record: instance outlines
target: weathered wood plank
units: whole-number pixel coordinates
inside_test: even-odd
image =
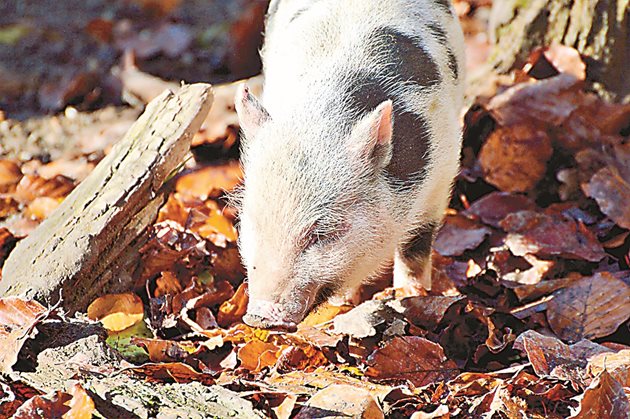
[[[64,307],[71,312],[83,309],[107,285],[100,278],[112,263],[152,220],[160,205],[155,199],[167,177],[182,161],[189,149],[192,138],[203,122],[211,106],[213,97],[210,85],[197,84],[183,87],[177,93],[165,92],[148,105],[143,115],[137,120],[124,137],[81,184],[67,197],[57,210],[30,235],[19,243],[5,263],[0,288],[0,296],[20,295],[46,303],[54,303],[62,296]]]

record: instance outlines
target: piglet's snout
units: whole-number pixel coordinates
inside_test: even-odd
[[[260,300],[254,300],[250,299],[247,309],[247,314],[243,317],[243,321],[248,325],[252,327],[267,329],[271,329],[291,331],[295,331],[297,328],[296,320],[284,313],[280,306],[270,301]]]

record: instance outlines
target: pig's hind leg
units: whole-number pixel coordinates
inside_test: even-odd
[[[404,289],[413,293],[421,293],[422,289],[427,290],[431,290],[431,250],[436,230],[439,223],[429,223],[413,231],[410,239],[405,242],[400,244],[395,256],[394,263],[393,283],[394,287]]]

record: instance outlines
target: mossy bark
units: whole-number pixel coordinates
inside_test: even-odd
[[[500,72],[505,72],[522,64],[534,47],[548,45],[557,43],[573,47],[585,56],[588,66],[588,79],[593,82],[594,89],[608,99],[626,102],[630,101],[630,78],[627,73],[630,60],[630,0],[502,0],[494,2],[490,25],[491,36],[495,45],[491,58],[492,65]]]

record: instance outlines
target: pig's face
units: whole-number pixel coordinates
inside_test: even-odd
[[[391,102],[386,102],[348,133],[322,132],[326,129],[313,123],[296,126],[295,121],[272,118],[245,88],[237,97],[237,108],[246,139],[242,159],[245,176],[241,207],[239,245],[247,271],[250,297],[245,322],[254,327],[294,329],[312,308],[339,290],[359,283],[378,268],[384,249],[388,244],[383,241],[392,225],[386,190],[381,173],[389,158],[391,133]],[[326,135],[326,142],[316,137]]]

